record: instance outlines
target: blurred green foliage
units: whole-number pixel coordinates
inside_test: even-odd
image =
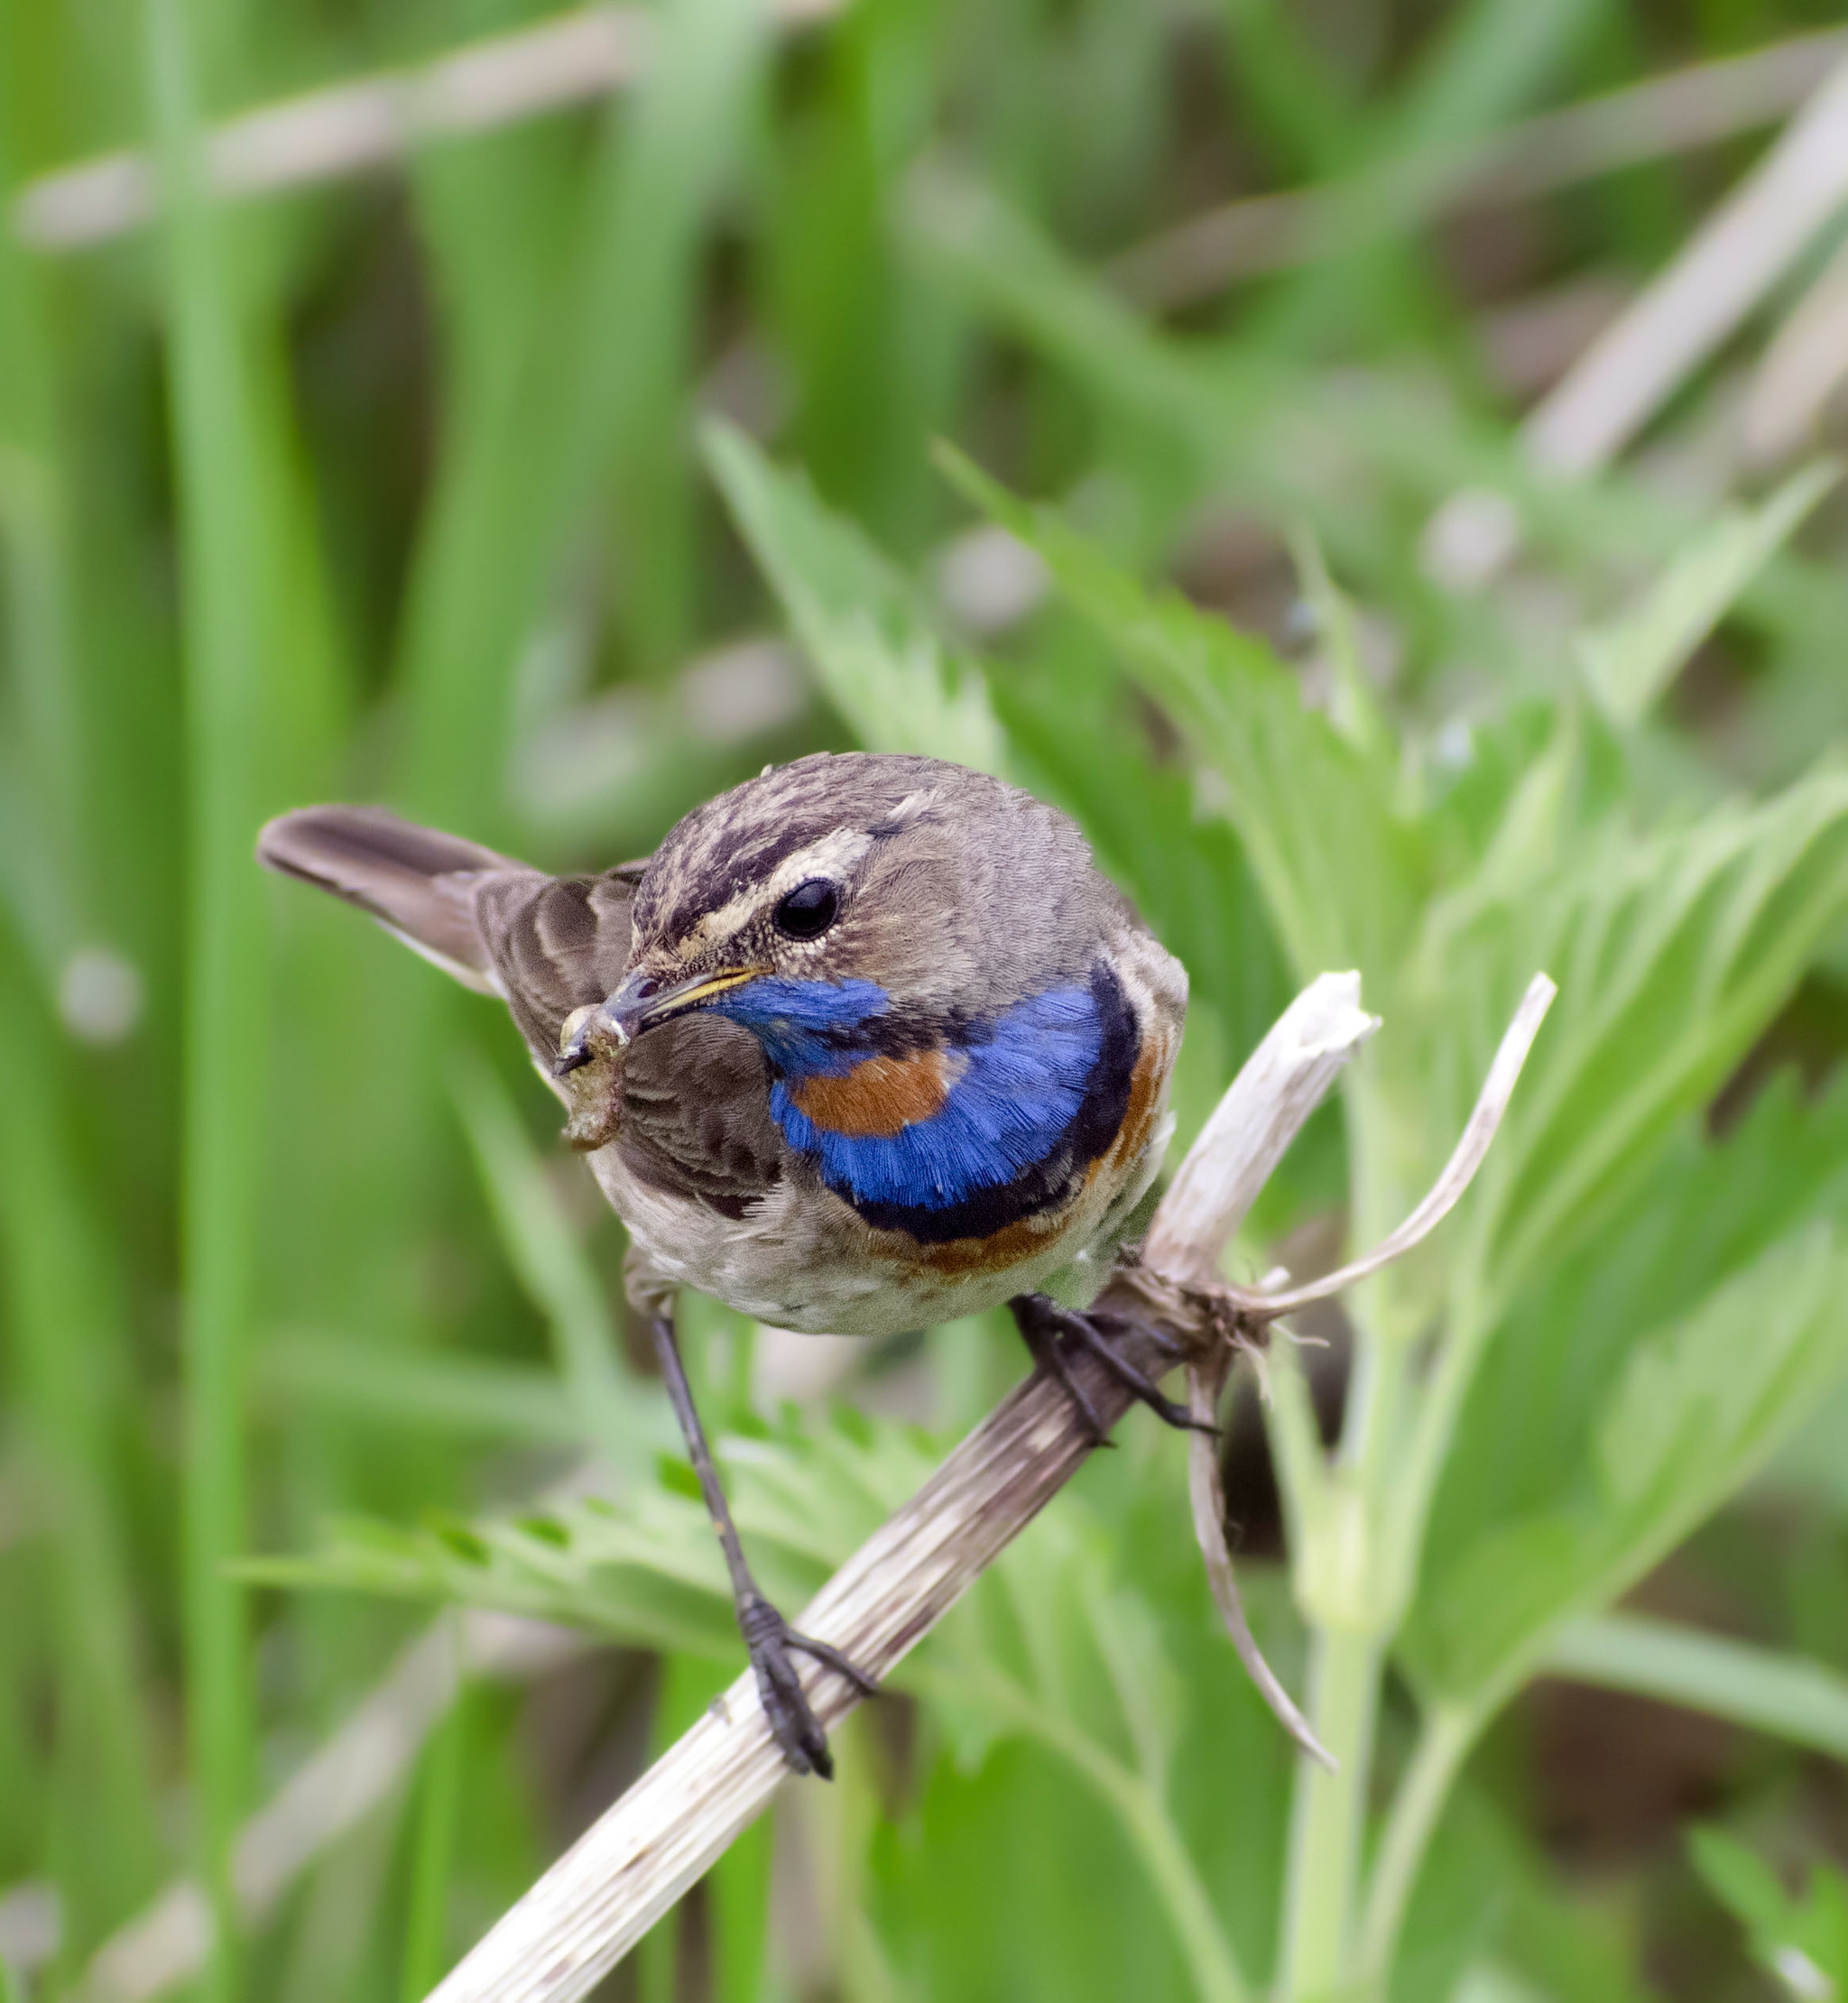
[[[905,1699],[853,1722],[836,1789],[791,1789],[610,1991],[739,2003],[812,1997],[1745,1998],[1843,1976],[1839,1847],[1848,1722],[1848,779],[1842,762],[1844,511],[1828,466],[1752,470],[1721,448],[1769,332],[1832,245],[1671,400],[1636,452],[1595,479],[1543,477],[1517,423],[1590,337],[1552,309],[1663,267],[1762,142],[1750,134],[1460,216],[1446,206],[1459,160],[1529,113],[1825,23],[1797,2],[1169,0],[861,0],[794,32],[746,0],[660,0],[636,87],[470,138],[430,138],[390,172],[218,208],[198,183],[201,123],[542,19],[518,3],[0,0],[0,189],[112,146],[152,148],[165,223],[79,254],[0,244],[0,1997],[78,1996],[92,1953],[182,1871],[232,1920],[237,1828],[360,1704],[438,1601],[548,1615],[614,1646],[530,1684],[483,1676],[373,1805],[181,1987],[220,1998],[413,1998],[738,1667],[718,1559],[617,1307],[621,1233],[554,1144],[503,1023],[345,912],[258,878],[249,846],[263,815],[312,797],[374,798],[550,864],[642,854],[686,808],[771,761],[821,745],[923,750],[1003,772],[1067,808],[1193,976],[1178,1100],[1184,1141],[1297,984],[1354,965],[1385,1027],[1265,1195],[1235,1269],[1327,1262],[1396,1224],[1446,1157],[1521,989],[1543,967],[1561,990],[1480,1184],[1429,1247],[1348,1302],[1330,1352],[1278,1345],[1264,1423],[1234,1428],[1234,1513],[1289,1562],[1245,1567],[1265,1644],[1344,1762],[1339,1779],[1300,1771],[1214,1624],[1174,1443],[1135,1420],[901,1673]],[[849,1363],[839,1399],[784,1405],[786,1349],[708,1303],[686,1303],[694,1366],[766,1584],[799,1601],[1020,1371],[1004,1330],[961,1324]],[[1310,186],[1329,200],[1299,259],[1159,315],[1133,303],[1113,259],[1227,196]],[[1521,545],[1500,576],[1465,589],[1433,554],[1432,517],[1464,489],[1502,496]]]

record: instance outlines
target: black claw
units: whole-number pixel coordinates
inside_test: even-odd
[[[1094,1448],[1113,1447],[1103,1418],[1083,1385],[1077,1380],[1058,1337],[1067,1312],[1045,1296],[1021,1296],[1010,1304],[1024,1343],[1037,1366],[1059,1384],[1069,1402],[1086,1424]]]
[[[1065,1308],[1048,1296],[1021,1296],[1012,1304],[1020,1331],[1036,1361],[1058,1381],[1090,1427],[1095,1444],[1108,1445],[1097,1409],[1072,1373],[1059,1337],[1066,1336],[1095,1357],[1135,1398],[1172,1427],[1218,1435],[1218,1426],[1195,1418],[1186,1408],[1164,1395],[1156,1382],[1120,1353],[1115,1342],[1131,1329],[1154,1335],[1162,1352],[1178,1356],[1181,1347],[1162,1332],[1126,1316],[1106,1311],[1094,1315]]]
[[[836,1647],[792,1630],[785,1631],[785,1645],[818,1660],[849,1682],[863,1697],[877,1697],[881,1693],[881,1686],[872,1675],[853,1663]]]
[[[1159,1353],[1179,1361],[1187,1353],[1187,1345],[1176,1336],[1155,1322],[1141,1320],[1133,1316],[1106,1311],[1091,1313],[1083,1317],[1095,1328],[1104,1333],[1137,1331],[1153,1344]]]
[[[794,1631],[772,1605],[760,1598],[740,1605],[739,1624],[746,1642],[766,1720],[787,1764],[798,1774],[812,1773],[830,1780],[835,1771],[825,1732],[804,1694],[792,1654],[807,1654],[845,1678],[864,1696],[878,1694],[877,1682],[831,1646]]]

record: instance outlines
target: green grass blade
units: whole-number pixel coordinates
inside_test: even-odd
[[[467,1744],[467,1691],[459,1682],[453,1699],[426,1744],[419,1778],[414,1827],[410,1911],[407,1919],[400,1993],[403,2003],[420,2003],[439,1980],[447,1965],[446,1928],[449,1893],[457,1845],[457,1819],[462,1796]],[[448,1622],[452,1645],[459,1651],[459,1631],[453,1617]]]
[[[81,758],[64,600],[60,496],[51,455],[32,405],[37,402],[36,301],[29,298],[16,253],[0,245],[0,383],[9,383],[16,393],[0,403],[0,578],[5,582],[5,634],[13,671],[14,739],[8,746],[9,784],[19,789],[32,808],[36,854],[8,862],[7,873],[16,885],[44,886],[38,895],[14,895],[40,959],[55,965],[80,937],[88,914],[81,868]],[[5,188],[4,160],[0,160],[0,189]]]
[[[731,165],[762,41],[762,15],[747,0],[675,0],[656,23],[655,60],[637,98],[611,107],[587,172],[574,180],[491,142],[481,162],[430,162],[430,233],[440,279],[463,313],[494,328],[459,330],[468,367],[456,371],[443,472],[426,517],[411,589],[401,671],[412,697],[406,790],[420,814],[491,835],[501,819],[512,677],[601,490],[614,482],[629,587],[621,607],[643,658],[658,662],[685,640],[692,582],[684,421],[699,245]],[[504,159],[515,167],[513,195],[465,174]],[[560,240],[559,208],[567,217],[562,250],[546,258],[531,247]]]
[[[1293,180],[1333,175],[1351,155],[1357,137],[1354,90],[1345,77],[1308,40],[1287,0],[1221,0],[1228,84]]]
[[[757,0],[671,0],[658,12],[653,67],[607,165],[602,242],[587,274],[583,324],[596,344],[586,343],[579,362],[591,418],[579,449],[588,461],[578,477],[587,486],[598,470],[592,454],[610,453],[627,586],[617,614],[640,664],[658,669],[675,660],[692,635],[696,546],[687,423],[703,237],[714,206],[731,176],[762,50],[765,15]]]
[[[659,1389],[641,1384],[626,1371],[610,1306],[598,1275],[562,1215],[544,1168],[499,1080],[478,1056],[466,1052],[452,1068],[452,1090],[508,1255],[525,1289],[550,1323],[558,1369],[573,1403],[584,1415],[588,1428],[619,1465],[664,1441],[664,1408]]]
[[[217,1919],[217,1938],[205,1994],[221,2003],[236,1995],[236,1906],[229,1878],[230,1846],[247,1790],[254,1727],[244,1592],[225,1570],[245,1545],[246,1480],[242,1435],[245,1358],[255,1289],[266,1004],[261,888],[250,848],[263,807],[259,780],[268,743],[263,604],[266,556],[260,525],[264,484],[257,458],[236,273],[223,228],[200,187],[195,10],[183,0],[143,0],[143,63],[165,197],[168,384],[180,507],[185,637],[185,739],[190,811],[182,1188],[182,1269],[186,1299],[184,1536],[187,1711],[203,1878]]]
[[[1590,690],[1616,725],[1633,727],[1664,693],[1689,657],[1840,477],[1840,466],[1825,460],[1804,468],[1756,508],[1727,510],[1713,527],[1688,545],[1636,605],[1614,622],[1580,634],[1579,660]]]
[[[48,1023],[26,1002],[28,970],[0,928],[0,1261],[15,1364],[16,1417],[55,1553],[51,1623],[57,1670],[57,1790],[52,1813],[69,1929],[86,1934],[113,1921],[147,1888],[162,1864],[148,1721],[137,1680],[139,1617],[118,1516],[127,1503],[113,1467],[124,1393],[125,1329],[111,1250],[96,1231],[94,1195],[77,1177],[69,1122],[56,1088],[66,1065]]]
[[[398,1347],[370,1339],[317,1329],[287,1331],[266,1341],[259,1367],[258,1388],[300,1408],[369,1420],[382,1428],[445,1432],[476,1439],[564,1445],[587,1444],[586,1415],[552,1370],[487,1358]]]

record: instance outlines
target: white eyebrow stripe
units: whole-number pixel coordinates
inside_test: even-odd
[[[845,827],[834,830],[784,859],[765,882],[744,889],[700,918],[673,948],[681,959],[690,959],[714,951],[799,883],[819,874],[845,882],[871,847],[873,838],[863,828]]]

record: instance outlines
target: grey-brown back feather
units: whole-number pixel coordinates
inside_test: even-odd
[[[418,952],[473,988],[503,995],[540,1069],[551,1077],[563,1021],[577,1008],[602,1001],[621,983],[631,951],[633,902],[646,861],[626,863],[596,876],[553,877],[469,841],[411,823],[379,808],[328,805],[284,815],[262,830],[256,853],[264,865],[332,893],[366,911]],[[717,1018],[698,1017],[663,1026],[624,1054],[616,1145],[637,1177],[735,1216],[781,1178],[787,1149],[769,1107],[769,1068],[751,1032]]]

